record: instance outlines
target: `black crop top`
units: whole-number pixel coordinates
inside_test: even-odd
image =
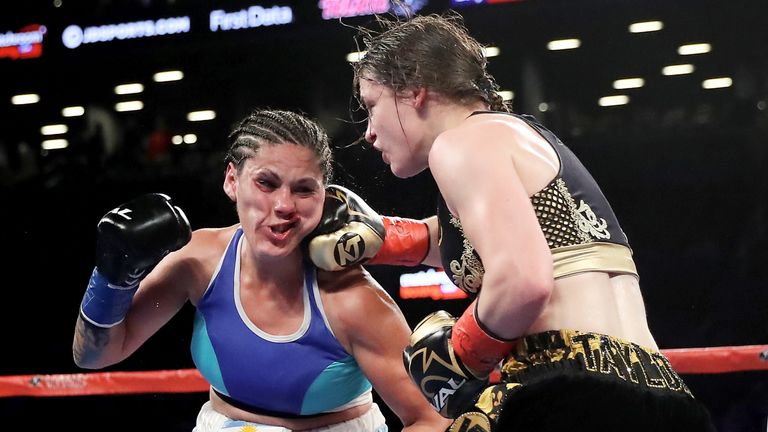
[[[531,116],[507,113],[522,120],[538,132],[554,149],[560,159],[560,169],[557,176],[545,187],[530,198],[540,225],[552,253],[555,278],[588,271],[599,271],[637,275],[636,269],[627,237],[621,228],[610,205],[592,176],[573,153],[550,131],[540,124]],[[481,289],[484,272],[482,261],[470,242],[464,237],[461,222],[450,213],[442,195],[438,199],[437,213],[439,222],[439,245],[443,267],[455,285],[470,294],[475,294]],[[473,115],[496,112],[474,112]]]

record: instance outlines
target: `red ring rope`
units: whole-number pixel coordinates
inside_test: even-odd
[[[31,396],[71,396],[158,393],[187,393],[208,391],[209,386],[196,369],[169,370],[129,372],[98,372],[69,374],[0,376],[0,397]],[[768,370],[768,345],[751,345],[749,346],[727,346],[723,347],[668,349],[662,351],[679,374],[713,374],[746,371]]]

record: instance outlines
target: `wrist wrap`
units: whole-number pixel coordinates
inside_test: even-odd
[[[82,317],[93,325],[104,328],[110,328],[122,322],[131,304],[132,299],[138,287],[140,278],[133,279],[131,283],[124,287],[110,284],[104,276],[100,274],[96,268],[94,268],[85,293],[81,303],[80,312]]]
[[[477,301],[476,299],[465,311],[453,327],[451,340],[455,352],[467,368],[471,370],[477,378],[487,377],[515,346],[514,341],[502,340],[483,328],[476,315]]]
[[[414,219],[383,216],[386,233],[382,247],[367,263],[372,264],[382,264],[408,266],[415,266],[420,264],[426,257],[430,249],[430,236],[429,229],[426,223]]]

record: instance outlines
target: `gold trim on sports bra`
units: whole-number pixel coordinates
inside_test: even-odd
[[[632,257],[631,249],[626,246],[620,244],[600,242],[593,243],[559,247],[551,249],[554,265],[554,277],[558,278],[582,272],[595,271],[639,275]]]

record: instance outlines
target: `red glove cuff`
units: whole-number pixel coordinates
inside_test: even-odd
[[[453,326],[451,340],[454,351],[468,369],[479,378],[488,376],[505,357],[511,352],[515,345],[513,341],[502,340],[490,334],[484,329],[476,317],[476,306],[477,302],[475,299]]]
[[[382,247],[375,256],[368,260],[366,264],[381,264],[411,266],[419,265],[426,257],[430,248],[430,236],[427,224],[419,220],[404,218],[383,216],[386,233]]]

